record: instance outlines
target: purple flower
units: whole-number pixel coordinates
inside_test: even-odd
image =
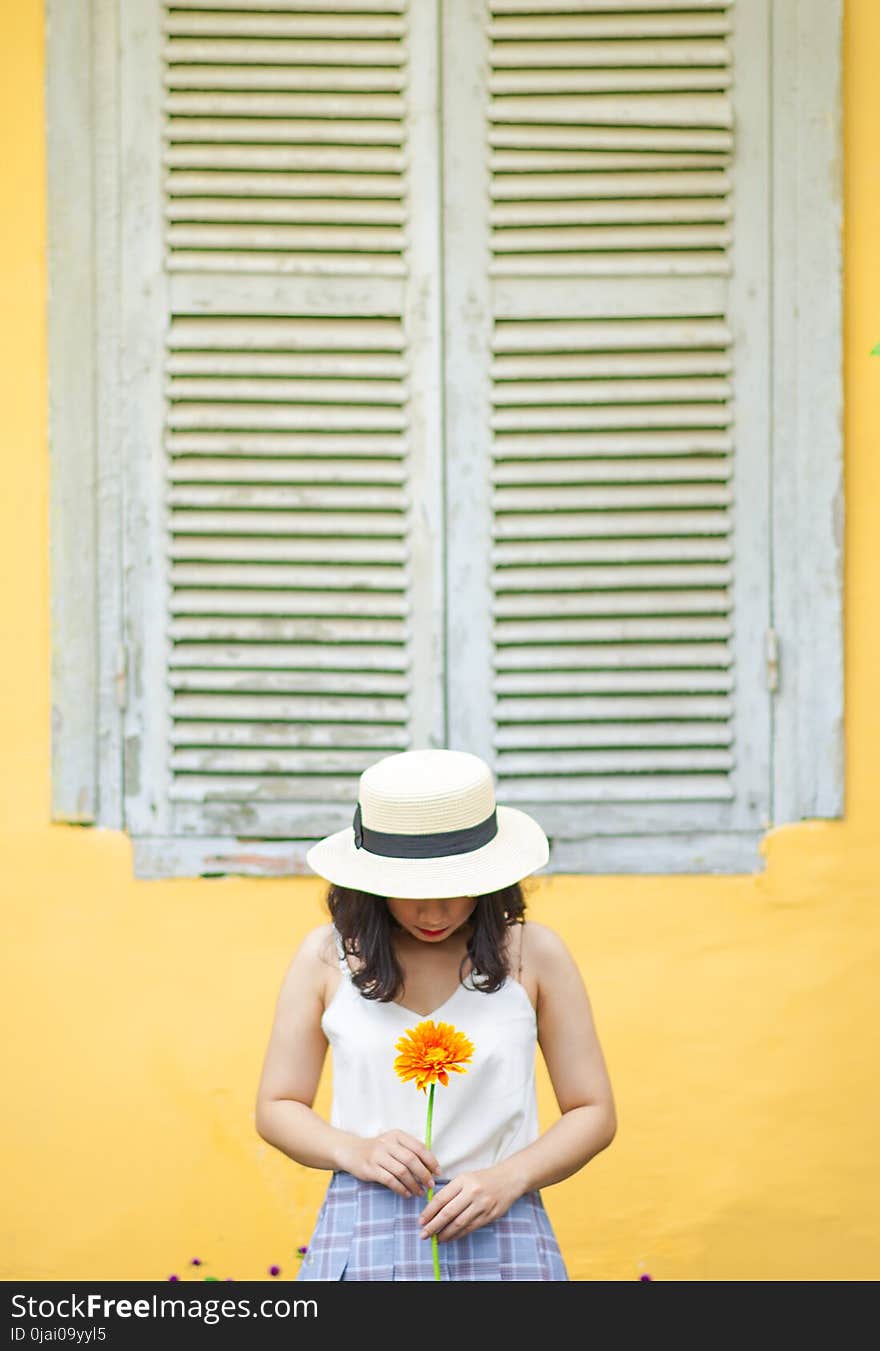
[[[179,1275],[173,1274],[168,1277],[169,1282],[175,1282],[179,1281]]]
[[[272,1265],[269,1269],[269,1274],[274,1277],[280,1275],[280,1268],[276,1265]]]
[[[191,1265],[198,1266],[202,1264],[201,1259],[197,1258],[193,1258],[191,1261]]]
[[[647,1281],[651,1281],[652,1277],[647,1273],[643,1273],[639,1278],[641,1282]]]

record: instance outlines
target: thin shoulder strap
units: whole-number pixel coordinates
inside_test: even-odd
[[[334,927],[334,937],[341,967],[345,973],[352,974],[345,952],[342,938],[338,930]]]
[[[519,932],[518,959],[517,980],[521,982],[523,959],[523,949],[525,921],[514,926]]]

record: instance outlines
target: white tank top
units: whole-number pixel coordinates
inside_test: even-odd
[[[470,973],[447,1000],[428,1016],[435,1022],[448,1022],[474,1042],[474,1053],[463,1074],[450,1074],[448,1085],[436,1085],[431,1143],[443,1176],[446,1180],[465,1170],[489,1167],[534,1141],[539,1135],[535,1077],[537,1022],[534,1009],[521,981],[509,976],[498,990],[488,995],[473,985]],[[421,1140],[425,1138],[427,1092],[420,1092],[412,1081],[403,1084],[394,1070],[397,1040],[425,1018],[397,1003],[365,999],[356,988],[337,933],[342,979],[320,1022],[332,1050],[333,1074],[331,1125],[367,1138],[397,1127]]]

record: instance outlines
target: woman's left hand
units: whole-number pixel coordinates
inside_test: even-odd
[[[438,1190],[421,1213],[421,1234],[424,1239],[436,1233],[439,1242],[457,1239],[497,1219],[507,1211],[520,1194],[504,1172],[498,1166],[459,1174]]]

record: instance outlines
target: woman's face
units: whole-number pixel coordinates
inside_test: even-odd
[[[425,899],[387,898],[387,906],[393,916],[405,931],[420,941],[428,943],[439,943],[448,938],[468,921],[477,903],[476,897],[452,897],[454,898]]]

